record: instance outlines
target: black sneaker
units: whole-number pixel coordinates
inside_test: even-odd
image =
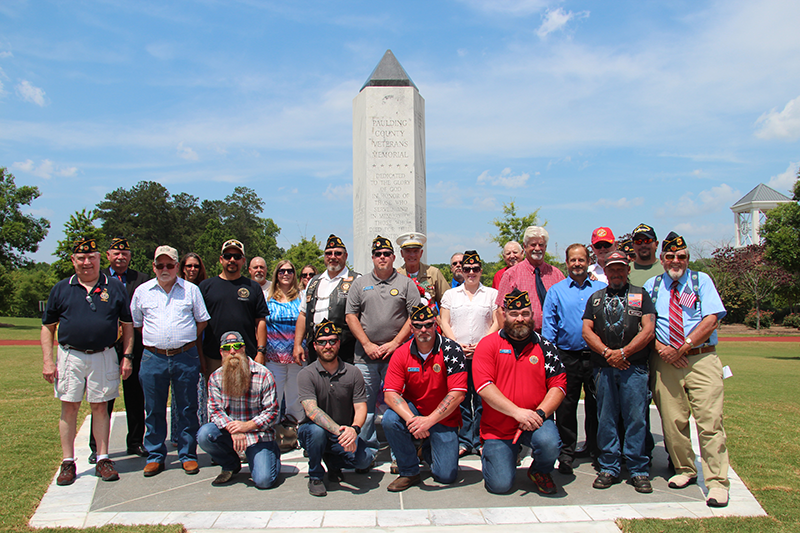
[[[88,463],[91,464],[96,464],[97,462],[96,452],[91,452],[88,459]]]
[[[309,492],[312,496],[323,497],[327,495],[327,492],[324,484],[321,479],[310,478],[308,482],[308,488]]]
[[[558,469],[559,473],[565,475],[569,475],[573,474],[573,463],[572,458],[568,457],[564,457],[559,460],[559,464]]]
[[[642,493],[648,494],[653,492],[653,490],[650,482],[648,476],[642,475],[634,476],[629,480],[629,484],[633,486],[637,492]]]
[[[617,476],[614,476],[609,473],[605,472],[600,472],[597,477],[593,483],[593,488],[598,489],[605,489],[610,487],[615,484],[620,483],[621,479]]]

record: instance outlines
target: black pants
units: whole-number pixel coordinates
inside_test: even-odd
[[[562,442],[560,457],[574,458],[578,436],[578,425],[577,410],[582,388],[584,391],[584,397],[586,445],[588,450],[595,456],[597,451],[597,430],[598,426],[596,396],[590,352],[572,351],[561,350],[564,356],[562,362],[566,369],[567,381],[566,396],[556,411],[556,423]]]
[[[133,365],[133,370],[128,379],[122,381],[123,387],[123,394],[126,409],[128,430],[126,441],[128,449],[138,446],[143,444],[143,440],[145,429],[144,395],[139,378],[139,373],[141,356],[134,358]],[[92,452],[96,453],[97,449],[93,431],[90,434],[89,446]],[[114,409],[114,401],[112,398],[107,404],[109,417]],[[122,360],[121,351],[118,350],[118,357],[121,365]]]

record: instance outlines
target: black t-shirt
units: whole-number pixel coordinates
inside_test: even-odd
[[[257,351],[257,341],[255,331],[256,319],[266,317],[269,313],[262,290],[258,283],[248,278],[242,277],[229,281],[216,276],[202,281],[199,287],[204,299],[207,309],[211,317],[204,332],[203,347],[204,356],[210,359],[220,359],[219,347],[220,343],[220,336],[227,331],[238,331],[243,337],[246,344],[246,354],[251,358],[255,358]]]

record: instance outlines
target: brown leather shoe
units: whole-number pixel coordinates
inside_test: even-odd
[[[186,474],[190,475],[194,475],[198,473],[200,469],[197,461],[193,460],[189,460],[182,463],[182,467]]]
[[[387,490],[391,492],[399,492],[404,491],[412,486],[421,483],[421,476],[418,474],[413,476],[401,476],[389,484]]]
[[[75,481],[76,477],[76,465],[74,461],[62,461],[60,468],[60,472],[57,478],[57,485],[61,486],[70,485]]]
[[[144,477],[151,477],[156,475],[163,471],[164,471],[165,467],[164,463],[160,462],[148,462],[144,468],[143,473]]]
[[[119,475],[114,467],[114,463],[109,459],[103,459],[98,461],[95,471],[95,475],[103,479],[103,481],[114,481],[119,479]]]

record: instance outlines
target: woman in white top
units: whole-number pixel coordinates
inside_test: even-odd
[[[463,424],[459,436],[459,458],[471,452],[480,453],[480,439],[479,432],[482,407],[479,395],[475,392],[472,376],[472,358],[477,344],[483,337],[499,330],[499,325],[495,317],[497,290],[481,284],[482,263],[477,252],[473,250],[464,252],[462,271],[465,279],[463,284],[445,292],[441,302],[441,325],[443,333],[446,337],[456,340],[463,348],[467,360],[468,374],[468,392],[461,405],[461,411]]]

